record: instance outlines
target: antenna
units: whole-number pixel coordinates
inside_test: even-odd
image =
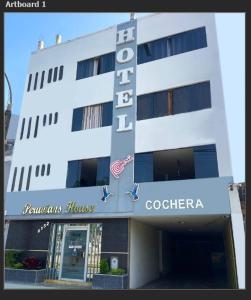
[[[131,11],[130,16],[130,20],[134,20],[135,18],[135,13],[132,13]]]

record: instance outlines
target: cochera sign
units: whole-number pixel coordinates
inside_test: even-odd
[[[69,202],[64,210],[62,206],[61,205],[57,206],[48,205],[40,207],[35,207],[30,204],[26,204],[23,210],[22,214],[24,215],[43,214],[53,214],[70,213],[68,214],[77,213],[93,213],[95,209],[95,206],[91,205],[90,206],[86,205],[82,206],[77,205],[76,202]]]
[[[199,199],[171,199],[169,200],[161,200],[163,201],[157,200],[147,200],[145,204],[146,209],[149,210],[157,210],[161,209],[168,210],[177,209],[175,210],[186,209],[193,209],[204,208],[204,206],[203,202]]]

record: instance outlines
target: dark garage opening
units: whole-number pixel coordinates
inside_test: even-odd
[[[167,284],[172,288],[228,288],[227,272],[226,265],[224,243],[222,234],[204,235],[188,233],[186,234],[168,233],[163,230],[162,241],[162,272],[161,277],[167,280]]]
[[[217,216],[213,217],[203,217],[171,218],[159,220],[151,220],[159,235],[159,250],[158,258],[159,277],[145,284],[139,288],[148,289],[230,289],[237,288],[237,276],[236,272],[234,248],[231,229],[231,223],[230,218],[223,216]]]

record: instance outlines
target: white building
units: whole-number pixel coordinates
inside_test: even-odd
[[[244,288],[244,231],[239,202],[235,189],[229,192],[228,186],[233,183],[228,142],[214,13],[158,13],[108,28],[104,30],[46,48],[39,49],[32,53],[28,70],[7,191],[6,218],[11,222],[6,249],[25,249],[25,254],[35,253],[47,268],[47,278],[87,281],[92,279],[93,273],[98,272],[99,257],[110,260],[114,256],[118,258],[118,266],[127,270],[129,288],[138,288],[158,278],[177,279],[181,274],[185,276],[203,273],[209,288]],[[72,266],[70,260],[76,253],[81,259]],[[54,247],[56,239],[60,258],[57,262]],[[104,185],[112,194],[105,198]],[[16,238],[17,233],[23,236],[22,241]],[[137,190],[136,195],[127,192]]]

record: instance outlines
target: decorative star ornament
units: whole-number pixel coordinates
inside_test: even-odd
[[[132,201],[134,201],[134,202],[138,200],[139,200],[138,192],[139,186],[139,184],[135,183],[134,184],[133,189],[128,191],[128,192],[125,193],[128,194],[132,197]]]
[[[103,202],[107,202],[107,199],[112,195],[114,195],[112,193],[108,192],[108,190],[107,186],[103,186],[102,188],[103,196],[101,199]]]

